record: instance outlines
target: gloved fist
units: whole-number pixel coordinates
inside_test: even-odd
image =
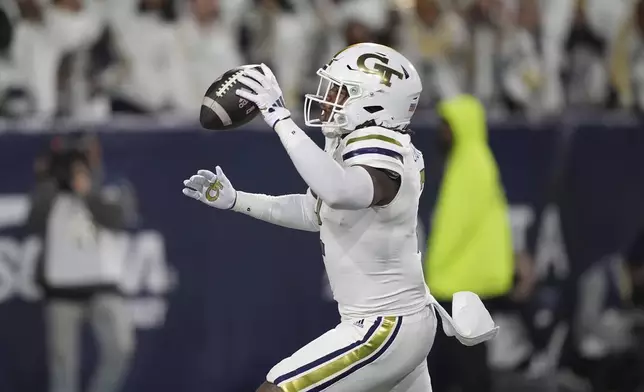
[[[291,117],[290,111],[286,109],[281,89],[274,74],[265,64],[261,64],[263,74],[252,68],[248,68],[244,71],[244,75],[237,80],[248,89],[240,89],[236,90],[236,94],[241,97],[256,104],[260,110],[267,124],[273,128],[280,121]]]
[[[199,170],[197,174],[192,176],[183,182],[184,185],[183,194],[194,199],[202,202],[209,206],[221,209],[229,209],[233,208],[236,201],[237,192],[236,191],[219,166],[216,166],[216,174],[208,170]]]

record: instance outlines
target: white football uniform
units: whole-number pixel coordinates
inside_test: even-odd
[[[426,392],[431,390],[430,382],[425,360],[433,343],[437,320],[430,305],[430,295],[423,276],[421,257],[416,233],[418,205],[424,182],[424,164],[422,154],[412,145],[409,135],[378,127],[366,127],[327,143],[327,151],[336,161],[345,166],[363,165],[385,170],[401,178],[400,190],[394,200],[387,205],[352,211],[332,209],[318,199],[315,210],[319,225],[325,266],[335,299],[338,303],[342,320],[340,324],[278,364],[268,373],[267,380],[279,386],[285,391],[331,391],[335,392],[386,391]]]

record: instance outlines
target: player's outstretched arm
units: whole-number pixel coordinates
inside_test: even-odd
[[[285,227],[312,232],[320,231],[315,216],[315,200],[311,193],[276,196],[271,196],[260,194],[255,194],[236,191],[221,168],[217,165],[215,173],[208,170],[199,170],[197,174],[184,181],[183,193],[187,196],[202,202],[207,205],[215,208],[240,212],[257,219]]]
[[[285,108],[281,90],[271,70],[262,63],[263,74],[253,69],[245,70],[245,76],[237,80],[248,88],[237,90],[237,95],[255,103],[261,111],[265,120],[276,132],[299,173],[312,190],[330,207],[338,209],[356,210],[384,204],[393,199],[398,189],[397,179],[392,179],[379,170],[361,165],[343,167],[316,145],[290,118],[290,112]]]
[[[306,133],[302,130],[289,118],[276,124],[275,130],[300,175],[313,191],[329,206],[336,209],[355,210],[366,208],[376,205],[385,205],[392,201],[398,191],[400,183],[396,178],[389,177],[385,171],[363,164],[359,164],[343,167],[314,143]]]

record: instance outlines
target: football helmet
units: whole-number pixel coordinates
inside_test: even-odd
[[[392,48],[374,43],[360,43],[349,47],[335,55],[331,61],[316,72],[320,79],[317,94],[305,94],[304,116],[306,125],[312,127],[320,127],[326,137],[335,137],[348,133],[365,124],[372,124],[391,129],[403,130],[408,126],[416,109],[422,89],[422,85],[419,74],[409,60]]]

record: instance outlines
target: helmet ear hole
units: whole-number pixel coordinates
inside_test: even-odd
[[[364,111],[365,110],[371,114],[377,113],[378,112],[384,110],[383,106],[375,105],[373,106],[368,106],[364,107]]]

